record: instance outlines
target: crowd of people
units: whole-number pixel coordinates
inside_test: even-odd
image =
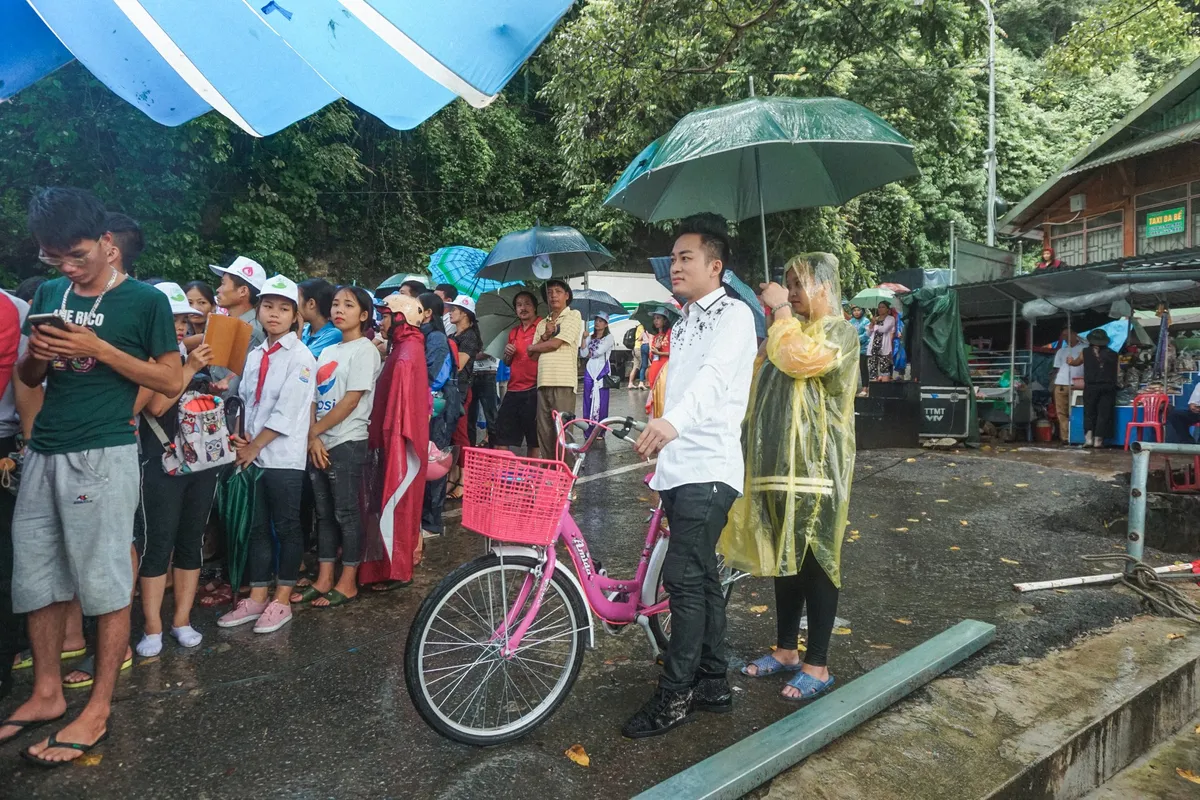
[[[487,419],[487,444],[531,456],[556,456],[554,413],[575,412],[581,358],[583,411],[590,419],[607,416],[613,336],[603,313],[584,323],[566,283],[552,278],[537,294],[525,289],[512,299],[516,321],[494,366],[488,362],[471,297],[411,280],[386,298],[314,278],[298,284],[244,256],[212,269],[218,285],[134,278],[133,265],[145,244],[135,223],[79,189],[42,190],[31,202],[28,222],[42,261],[61,275],[0,297],[4,336],[0,336],[0,455],[13,455],[0,469],[18,491],[0,491],[0,660],[6,689],[11,667],[33,669],[32,695],[0,724],[0,744],[66,715],[64,688],[91,687],[83,712],[21,755],[45,767],[69,763],[106,739],[115,679],[138,655],[153,658],[165,649],[164,593],[173,586],[170,638],[180,648],[198,647],[205,634],[192,624],[210,516],[246,519],[245,580],[231,585],[217,626],[271,634],[292,622],[295,605],[333,610],[369,593],[408,585],[428,539],[442,535],[445,503],[461,494],[461,447],[475,444],[471,410]],[[777,579],[780,629],[776,654],[756,660],[746,675],[797,672],[783,695],[808,699],[832,686],[823,648],[811,645],[802,664],[795,644],[801,607],[809,606],[811,643],[829,639],[840,581],[838,562],[855,446],[845,411],[858,386],[859,334],[836,313],[836,260],[807,256],[789,263],[788,286],[763,286],[773,322],[759,361],[749,307],[724,289],[730,246],[720,227],[704,221],[683,228],[673,256],[673,291],[687,302],[677,323],[661,308],[640,342],[638,384],[653,386],[650,421],[636,448],[659,461],[652,486],[661,496],[673,532],[663,581],[671,597],[674,631],[657,695],[624,727],[630,737],[664,733],[696,709],[721,710],[732,700],[725,677],[724,606],[716,576],[717,541],[732,564]],[[241,321],[248,342],[245,355],[217,352],[218,315]],[[94,654],[63,678],[61,661],[84,653],[83,616],[95,618]],[[744,564],[748,538],[767,536],[777,556]],[[225,505],[237,480],[253,488],[235,515]],[[131,649],[131,603],[140,601],[144,631]],[[814,490],[780,496],[777,483],[797,477]],[[815,432],[838,429],[837,447],[818,446]],[[754,436],[744,458],[740,433],[743,417]],[[315,570],[303,571],[305,550],[315,544]],[[495,392],[498,370],[508,373],[503,398]]]

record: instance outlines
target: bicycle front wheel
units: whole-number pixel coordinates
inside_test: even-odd
[[[429,725],[448,738],[471,745],[496,745],[520,738],[548,719],[568,694],[580,670],[588,634],[588,611],[576,588],[560,570],[555,572],[540,607],[515,653],[507,659],[500,653],[506,638],[494,635],[519,598],[527,579],[532,583],[515,617],[514,629],[528,610],[537,585],[536,560],[522,555],[500,558],[492,553],[462,566],[443,579],[421,605],[408,635],[405,659],[405,683],[418,712]]]

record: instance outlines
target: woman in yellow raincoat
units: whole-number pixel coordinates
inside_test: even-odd
[[[825,664],[841,585],[840,560],[855,455],[854,402],[859,383],[857,331],[841,314],[837,258],[826,253],[814,253],[793,257],[786,269],[786,288],[774,283],[765,286],[761,296],[773,316],[764,351],[758,360],[745,426],[746,483],[742,497],[735,502],[718,546],[728,565],[755,575],[775,577],[777,648],[742,669],[747,676],[760,677],[780,672],[796,673],[782,694],[793,701],[816,697],[835,683]],[[798,649],[799,625],[806,606],[808,613],[808,643],[803,662]]]

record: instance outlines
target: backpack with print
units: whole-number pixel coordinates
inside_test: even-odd
[[[153,416],[145,413],[144,418],[164,448],[162,463],[164,472],[173,476],[195,473],[233,463],[236,456],[227,426],[224,402],[219,396],[194,391],[184,392],[177,405],[178,429],[174,442],[168,439],[164,430]]]

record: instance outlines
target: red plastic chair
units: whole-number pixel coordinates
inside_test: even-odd
[[[1136,429],[1139,441],[1145,441],[1142,431],[1148,428],[1154,432],[1156,442],[1165,442],[1165,425],[1167,410],[1170,404],[1168,395],[1160,393],[1155,394],[1141,394],[1136,396],[1133,401],[1133,415],[1134,421],[1128,423],[1126,428],[1124,449],[1129,450],[1131,435]],[[1140,421],[1138,417],[1139,408],[1142,412]]]

